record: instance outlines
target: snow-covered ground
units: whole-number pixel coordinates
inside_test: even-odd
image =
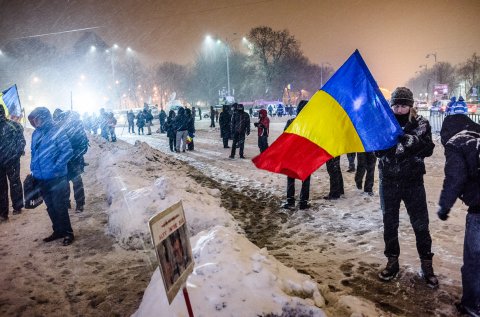
[[[148,218],[179,200],[183,201],[196,268],[186,284],[195,316],[454,316],[453,303],[460,295],[460,276],[465,210],[458,202],[447,223],[436,220],[435,210],[443,175],[443,149],[438,145],[432,158],[427,159],[427,174],[425,178],[430,214],[435,268],[441,284],[439,290],[430,290],[417,275],[419,264],[414,237],[406,212],[401,213],[400,234],[402,251],[401,260],[402,273],[393,283],[380,283],[375,274],[384,263],[381,213],[378,198],[365,196],[355,188],[352,174],[344,173],[346,197],[332,203],[321,198],[328,193],[328,176],[323,166],[313,175],[311,185],[312,209],[290,212],[280,209],[279,205],[285,194],[286,177],[256,169],[250,160],[228,159],[229,151],[222,147],[218,129],[208,128],[209,120],[196,121],[195,152],[171,153],[165,135],[140,136],[127,134],[122,128],[117,128],[118,138],[127,142],[108,143],[96,137],[91,138],[91,147],[87,155],[88,166],[84,175],[87,193],[87,205],[84,214],[71,214],[76,240],[71,248],[41,242],[41,238],[50,233],[50,224],[44,206],[11,218],[10,222],[0,225],[0,264],[4,269],[0,275],[0,315],[117,315],[154,316],[188,316],[182,293],[169,306],[148,233]],[[254,129],[246,144],[246,155],[249,159],[258,154]],[[270,141],[282,133],[286,119],[273,118]],[[29,153],[22,161],[22,175],[28,173]],[[66,307],[59,314],[58,305]],[[345,156],[342,160],[343,167],[347,165]]]

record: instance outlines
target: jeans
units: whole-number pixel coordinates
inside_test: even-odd
[[[404,184],[397,182],[386,182],[381,179],[379,190],[381,207],[383,212],[384,234],[385,249],[384,253],[386,257],[398,257],[400,254],[400,249],[398,237],[399,215],[400,204],[403,199],[416,239],[416,245],[419,256],[421,260],[431,260],[433,256],[431,252],[431,246],[432,242],[429,230],[429,221],[425,189],[423,183],[415,184]]]
[[[374,178],[376,159],[374,153],[370,152],[364,153],[357,153],[357,168],[355,176],[355,181],[357,188],[362,189],[363,178],[366,172],[365,182],[363,188],[365,192],[373,192]]]
[[[47,211],[52,223],[53,231],[55,235],[62,236],[73,235],[73,231],[68,212],[68,198],[67,193],[69,184],[66,176],[47,180],[39,180],[41,190],[44,201],[47,207]]]
[[[128,133],[135,133],[134,128],[134,122],[130,122],[129,120],[128,125]]]
[[[463,265],[461,269],[462,277],[463,294],[461,302],[465,306],[476,311],[480,312],[480,213],[468,213],[466,219],[466,223],[464,243]]]
[[[179,152],[180,150],[180,146],[182,147],[182,151],[185,151],[186,149],[186,140],[188,135],[188,131],[186,130],[182,130],[184,131],[177,131],[176,136],[176,151]]]

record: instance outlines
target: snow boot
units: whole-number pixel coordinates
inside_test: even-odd
[[[386,266],[378,275],[379,278],[383,281],[389,281],[396,277],[399,271],[399,266],[398,257],[388,257],[388,261]]]
[[[430,288],[434,288],[438,287],[439,283],[437,278],[434,273],[432,262],[434,261],[430,260],[421,260],[421,274],[427,284]]]

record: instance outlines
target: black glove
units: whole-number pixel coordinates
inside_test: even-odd
[[[255,122],[254,125],[256,127],[258,127],[259,123]]]
[[[450,209],[442,208],[444,207],[439,207],[437,214],[440,220],[445,221],[448,219],[449,215]]]

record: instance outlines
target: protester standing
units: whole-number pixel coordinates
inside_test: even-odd
[[[135,134],[134,126],[134,122],[135,116],[132,110],[131,110],[127,112],[128,129],[128,133],[132,133]]]
[[[66,134],[54,125],[50,111],[44,107],[37,107],[32,111],[28,117],[31,124],[35,129],[32,135],[31,152],[31,162],[30,166],[33,178],[40,184],[42,196],[47,207],[47,211],[51,220],[53,229],[53,233],[42,240],[48,242],[63,238],[63,245],[70,245],[74,239],[73,229],[72,229],[68,212],[68,195],[67,164],[73,156],[73,151]]]
[[[480,194],[480,175],[479,171],[480,165],[479,159],[480,151],[480,126],[474,122],[466,115],[466,111],[462,112],[458,108],[456,113],[448,116],[444,120],[440,134],[442,144],[445,149],[445,177],[439,201],[438,217],[443,221],[447,220],[450,210],[459,197],[468,208],[466,220],[463,255],[463,265],[461,269],[463,293],[461,303],[457,306],[461,313],[465,313],[471,316],[480,316]]]
[[[390,103],[396,119],[403,130],[404,134],[400,136],[396,145],[389,149],[375,152],[375,154],[379,159],[379,176],[380,180],[379,191],[381,206],[383,214],[385,249],[384,253],[388,260],[386,267],[378,275],[381,280],[388,281],[396,277],[399,271],[399,263],[400,247],[398,237],[399,216],[400,202],[404,202],[408,214],[415,234],[417,250],[420,258],[422,275],[428,286],[433,288],[438,286],[438,281],[434,273],[432,262],[433,254],[431,250],[432,241],[429,230],[429,220],[423,176],[426,172],[425,169],[424,158],[432,155],[435,146],[432,141],[431,128],[428,120],[418,115],[413,107],[414,103],[413,94],[408,88],[398,86],[392,94]]]
[[[189,139],[189,141],[187,144],[187,148],[189,151],[193,151],[194,149],[195,126],[194,116],[193,116],[192,112],[188,107],[185,111],[185,113],[188,119],[188,126],[187,130]]]
[[[243,104],[235,104],[235,111],[232,116],[232,120],[231,124],[233,140],[231,153],[230,158],[234,159],[237,146],[239,147],[239,152],[240,158],[244,159],[244,149],[245,137],[250,134],[250,118],[248,113],[244,112],[244,108]]]
[[[302,183],[299,200],[299,209],[307,209],[311,207],[308,202],[309,198],[310,182],[311,176],[308,176]],[[295,179],[287,176],[287,201],[282,206],[282,208],[291,209],[295,208]],[[297,117],[308,102],[307,100],[301,100],[297,107]],[[291,123],[293,122],[294,118],[292,118],[287,121],[284,131],[288,128]],[[261,109],[265,111],[265,109]]]
[[[169,147],[172,152],[174,152],[176,148],[176,133],[174,121],[175,117],[175,113],[172,109],[171,111],[170,109],[168,117],[165,124],[165,128],[167,135],[169,139]]]
[[[178,113],[175,118],[174,120],[174,124],[176,132],[176,152],[180,152],[180,147],[184,153],[186,149],[186,141],[188,134],[188,118],[185,111],[185,108],[181,107],[178,111]]]
[[[260,150],[260,154],[268,148],[269,125],[270,121],[268,117],[267,112],[264,108],[259,111],[259,121],[254,123],[254,126],[257,127],[258,131],[258,146]]]
[[[210,109],[210,118],[211,122],[210,127],[215,127],[215,114],[216,116],[215,110],[213,106],[211,106]]]
[[[145,118],[143,112],[144,111],[140,111],[137,115],[137,122],[136,124],[138,128],[138,135],[142,134],[143,136],[144,134]]]
[[[20,177],[20,158],[24,151],[26,142],[23,133],[23,129],[20,124],[12,120],[7,119],[4,107],[0,104],[0,222],[8,220],[9,207],[8,194],[8,184],[10,184],[10,193],[13,209],[13,214],[19,214],[24,206],[23,197],[23,189]]]
[[[221,113],[220,114],[219,120],[220,130],[220,136],[222,139],[224,148],[229,148],[228,143],[229,139],[231,139],[231,121],[232,115],[230,110],[230,106],[226,105],[223,105],[223,109]]]
[[[160,133],[165,133],[165,124],[167,116],[165,111],[162,109],[160,112],[159,116],[160,128]]]
[[[329,200],[335,200],[340,198],[344,193],[344,185],[343,178],[340,165],[340,156],[338,156],[333,158],[326,162],[327,171],[329,175],[330,181],[330,190],[328,195],[323,198]]]

